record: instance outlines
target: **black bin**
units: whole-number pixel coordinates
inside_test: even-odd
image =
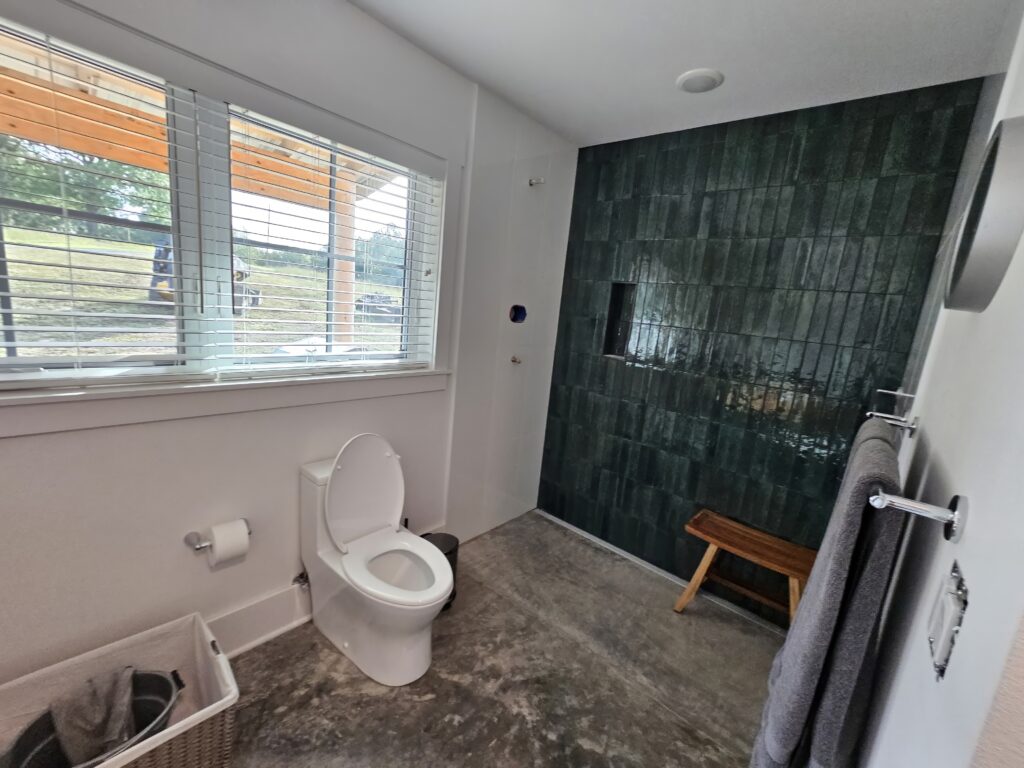
[[[427,533],[422,537],[438,548],[445,556],[450,563],[453,575],[453,589],[442,610],[448,610],[451,606],[456,596],[457,576],[457,568],[459,539],[452,534],[444,533]]]
[[[143,740],[162,731],[168,724],[180,690],[185,686],[176,670],[168,674],[160,672],[134,671],[132,679],[132,708],[136,734],[128,740],[105,753],[86,762],[72,767],[58,740],[52,716],[49,710],[43,713],[20,734],[6,755],[0,755],[0,766],[15,768],[92,768]]]

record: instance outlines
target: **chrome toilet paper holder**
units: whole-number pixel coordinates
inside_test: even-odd
[[[192,549],[194,552],[198,553],[211,548],[213,544],[212,541],[203,539],[200,533],[195,531],[190,531],[185,535],[184,540],[185,545]],[[248,536],[252,537],[252,528],[247,518],[242,518],[246,525]]]

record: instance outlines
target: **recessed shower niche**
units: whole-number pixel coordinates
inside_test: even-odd
[[[615,357],[624,357],[626,352],[632,329],[632,319],[635,303],[636,283],[613,282],[610,287],[610,293],[603,347],[603,355]]]

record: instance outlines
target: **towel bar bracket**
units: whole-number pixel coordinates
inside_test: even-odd
[[[866,415],[869,418],[878,418],[894,427],[898,429],[904,430],[908,437],[912,439],[919,426],[919,420],[916,416],[912,419],[897,415],[873,411],[869,411]]]
[[[869,502],[875,509],[882,509],[889,508],[910,513],[943,523],[945,540],[955,542],[959,540],[965,527],[967,514],[967,498],[962,496],[954,496],[946,508],[889,494],[878,488],[869,498]]]
[[[907,393],[900,390],[878,389],[875,391],[879,394],[888,395],[898,399],[906,399],[913,400],[917,397],[915,394]]]

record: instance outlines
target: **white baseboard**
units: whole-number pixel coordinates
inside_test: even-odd
[[[294,584],[243,607],[223,614],[209,621],[209,626],[223,651],[231,658],[253,648],[310,620],[311,616],[311,606],[308,590]]]
[[[548,513],[537,507],[533,511],[550,521],[567,529],[601,547],[681,587],[685,587],[689,582],[646,561],[609,543],[598,537]],[[700,597],[728,610],[752,622],[781,636],[785,636],[786,632],[782,628],[723,599],[707,592],[701,592]]]

